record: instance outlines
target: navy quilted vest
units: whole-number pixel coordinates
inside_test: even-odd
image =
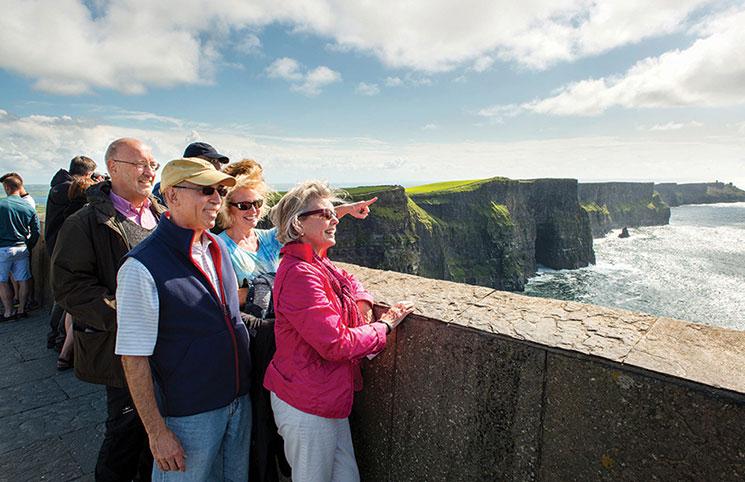
[[[216,293],[206,275],[191,257],[191,245],[194,231],[178,227],[163,215],[154,233],[127,254],[139,261],[149,270],[156,284],[159,300],[159,319],[157,343],[153,354],[149,357],[161,413],[165,416],[187,416],[226,406],[238,396],[246,394],[249,388],[250,362],[248,333],[240,317],[236,277],[223,242],[214,235],[210,246],[217,273],[223,288],[223,297]]]

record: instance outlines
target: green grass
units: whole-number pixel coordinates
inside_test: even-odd
[[[588,213],[599,213],[605,216],[609,216],[609,212],[608,208],[605,204],[601,206],[594,202],[588,203],[580,203],[581,207]]]
[[[500,224],[509,225],[513,225],[510,212],[507,206],[503,204],[498,204],[491,201],[491,207],[493,218]]]
[[[371,195],[382,192],[391,190],[397,187],[393,185],[380,185],[378,186],[362,186],[347,188],[342,189],[351,196],[360,196]]]
[[[436,220],[410,198],[407,195],[407,206],[409,210],[416,219],[424,225],[429,232],[431,232],[434,224],[437,224],[437,220]]]
[[[437,192],[450,192],[469,191],[477,188],[481,184],[489,179],[477,179],[475,180],[469,180],[451,181],[429,184],[407,188],[405,192],[409,195],[414,195],[427,194]]]

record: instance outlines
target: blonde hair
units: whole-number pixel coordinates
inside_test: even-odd
[[[233,225],[234,221],[233,217],[230,213],[230,203],[233,201],[235,193],[240,189],[251,189],[257,191],[264,201],[259,213],[259,220],[267,215],[269,211],[268,202],[277,194],[263,181],[260,170],[257,175],[238,175],[236,178],[236,185],[230,188],[219,210],[217,220],[217,225],[224,229],[228,229]]]
[[[286,193],[272,209],[269,214],[270,219],[277,228],[277,238],[282,244],[297,240],[301,237],[298,216],[304,212],[312,202],[319,200],[328,200],[333,203],[343,201],[340,197],[341,192],[333,189],[325,181],[311,180],[299,184]]]
[[[242,160],[229,164],[222,169],[223,172],[234,177],[243,176],[247,176],[254,179],[263,180],[263,168],[258,162],[252,159],[242,159]]]

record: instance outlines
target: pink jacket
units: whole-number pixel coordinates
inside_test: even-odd
[[[345,418],[349,416],[353,402],[353,391],[362,389],[362,380],[358,360],[366,355],[378,352],[386,347],[386,326],[379,322],[350,329],[342,315],[341,302],[333,289],[325,268],[314,258],[310,244],[292,242],[283,247],[281,252],[284,256],[280,263],[275,280],[274,291],[276,352],[266,371],[264,387],[273,392],[282,400],[301,411],[326,418]],[[355,299],[372,301],[372,296],[350,275],[342,270],[337,271],[353,281]]]

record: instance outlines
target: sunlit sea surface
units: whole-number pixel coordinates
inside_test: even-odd
[[[540,270],[538,275],[530,280],[525,291],[527,295],[578,301],[610,307],[617,307],[685,320],[745,330],[745,203],[728,204],[691,205],[672,208],[670,225],[630,229],[631,238],[618,239],[619,231],[613,231],[604,238],[593,240],[597,261],[596,265],[576,270]]]

